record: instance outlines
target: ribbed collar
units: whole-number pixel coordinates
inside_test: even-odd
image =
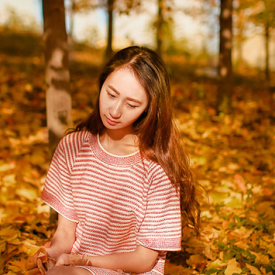
[[[114,155],[108,152],[104,149],[100,143],[99,139],[99,135],[94,135],[90,134],[90,143],[93,151],[97,158],[106,163],[115,166],[130,166],[135,164],[141,161],[141,156],[138,150],[137,152],[136,152],[132,154],[124,156],[120,156]]]

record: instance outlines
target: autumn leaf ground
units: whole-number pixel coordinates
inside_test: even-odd
[[[195,238],[191,229],[183,228],[182,252],[169,254],[165,270],[166,274],[270,274],[275,274],[275,207],[274,196],[275,130],[274,95],[262,86],[254,77],[246,78],[239,76],[235,80],[232,114],[216,116],[213,107],[215,103],[216,85],[212,79],[199,78],[191,72],[195,66],[177,59],[172,62],[168,58],[167,62],[172,81],[172,91],[175,116],[187,150],[190,155],[192,167],[198,181],[203,186],[200,190],[200,200],[202,207],[202,233],[199,239]],[[56,226],[48,223],[49,209],[39,199],[50,160],[47,145],[47,138],[43,58],[39,56],[26,58],[1,54],[0,59],[0,132],[1,136],[0,151],[0,274],[23,274],[26,259],[40,247],[49,241]],[[74,122],[80,121],[92,110],[97,89],[96,77],[100,58],[79,53],[73,56],[74,61],[71,72]]]

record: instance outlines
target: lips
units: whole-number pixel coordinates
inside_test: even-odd
[[[112,126],[114,126],[118,124],[119,122],[114,121],[110,119],[107,117],[106,118],[106,119],[109,125],[110,124]]]

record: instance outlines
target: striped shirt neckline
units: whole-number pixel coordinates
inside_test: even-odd
[[[90,134],[89,132],[89,137],[91,146],[94,153],[96,157],[105,163],[116,166],[130,166],[135,164],[141,161],[142,159],[139,151],[133,153],[129,155],[122,156],[118,156],[110,153],[105,150],[100,143],[99,138],[99,134],[95,135]]]

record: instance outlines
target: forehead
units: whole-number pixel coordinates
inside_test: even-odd
[[[140,82],[136,75],[132,69],[128,67],[123,67],[125,66],[118,68],[113,71],[107,78],[112,78],[112,81],[115,78],[126,78],[126,77],[130,79],[131,78],[133,78],[133,81],[137,81],[139,84]]]
[[[126,67],[123,67],[116,70],[109,75],[106,80],[104,84],[105,85],[111,85],[120,92],[128,91],[144,93],[147,94],[144,88],[141,84],[135,73],[130,68]]]

